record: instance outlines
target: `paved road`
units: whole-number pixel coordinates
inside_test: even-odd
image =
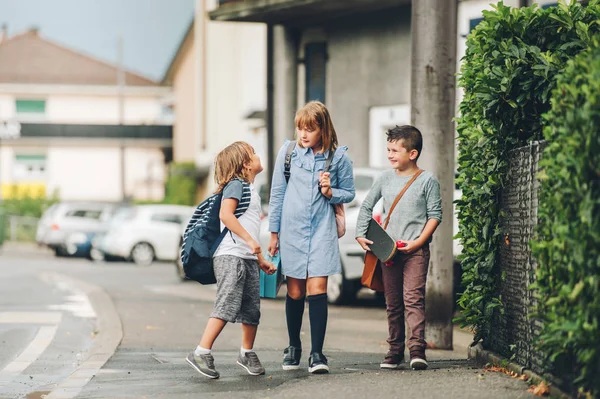
[[[311,376],[304,370],[285,372],[280,368],[281,351],[287,342],[282,298],[263,301],[261,323],[256,344],[257,351],[267,370],[266,377],[250,377],[234,364],[241,337],[239,325],[228,325],[215,345],[214,354],[222,377],[218,380],[205,380],[184,363],[185,354],[196,346],[212,307],[214,288],[179,281],[171,264],[164,263],[142,268],[126,263],[93,263],[85,260],[54,258],[43,254],[35,255],[6,252],[0,258],[0,343],[0,398],[30,397],[131,398],[226,397],[345,398],[382,397],[386,396],[430,398],[527,398],[526,384],[501,374],[484,373],[466,360],[466,350],[470,337],[463,333],[455,334],[455,351],[428,351],[431,369],[420,372],[407,370],[381,371],[377,366],[386,350],[385,338],[386,332],[385,311],[366,294],[352,307],[331,307],[325,351],[329,358],[332,374],[323,376]],[[116,337],[121,341],[118,348],[106,363],[100,360]],[[310,341],[307,311],[302,336],[308,348]],[[20,357],[31,363],[16,362]]]

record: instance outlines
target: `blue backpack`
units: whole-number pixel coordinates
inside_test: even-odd
[[[181,253],[181,259],[186,277],[202,284],[212,284],[216,283],[213,266],[213,256],[221,242],[229,231],[226,227],[221,232],[219,214],[223,197],[222,192],[212,195],[198,205],[184,232]],[[244,181],[237,179],[242,182],[242,198],[238,203],[234,215],[238,218],[249,208],[251,193],[250,185]]]

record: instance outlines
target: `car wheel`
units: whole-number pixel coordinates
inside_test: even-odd
[[[95,248],[91,248],[89,256],[90,260],[98,262],[103,261],[105,260],[105,256],[104,253],[99,250]]]
[[[135,245],[131,252],[131,260],[137,265],[144,266],[148,266],[153,262],[155,255],[153,247],[147,243],[143,242]]]
[[[65,257],[69,256],[69,255],[66,250],[61,247],[56,247],[55,249],[54,247],[55,256],[58,257]]]
[[[344,304],[350,301],[355,296],[356,292],[353,288],[353,284],[345,278],[342,268],[342,273],[337,274],[329,276],[327,285],[327,289],[328,303],[338,305]]]
[[[176,271],[179,278],[183,281],[184,281],[188,280],[185,274],[180,254],[178,254],[175,261]],[[180,242],[179,249],[181,248],[182,242]]]

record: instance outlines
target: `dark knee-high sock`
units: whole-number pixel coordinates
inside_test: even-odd
[[[300,336],[305,304],[305,297],[296,300],[287,295],[286,298],[286,317],[289,339],[289,345],[297,348],[301,348],[301,343]]]
[[[327,293],[308,296],[309,308],[309,317],[311,326],[311,342],[312,346],[311,353],[322,353],[328,317],[328,312]]]

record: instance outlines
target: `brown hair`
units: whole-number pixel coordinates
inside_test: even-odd
[[[415,127],[410,125],[396,126],[390,129],[386,133],[388,142],[393,142],[403,140],[402,146],[409,152],[415,149],[418,153],[416,160],[421,154],[423,143],[422,135],[420,131]]]
[[[316,101],[311,101],[297,111],[295,118],[295,124],[297,128],[302,128],[310,130],[316,130],[316,128],[320,128],[321,132],[321,137],[322,147],[321,152],[330,151],[335,151],[338,145],[337,136],[329,112],[323,103]],[[298,145],[301,146],[300,138],[298,138]]]
[[[229,182],[235,178],[239,178],[244,180],[248,180],[245,164],[251,162],[254,151],[253,147],[247,143],[242,141],[237,141],[223,149],[217,156],[215,160],[215,172],[214,179],[218,186],[216,192],[220,193]]]

